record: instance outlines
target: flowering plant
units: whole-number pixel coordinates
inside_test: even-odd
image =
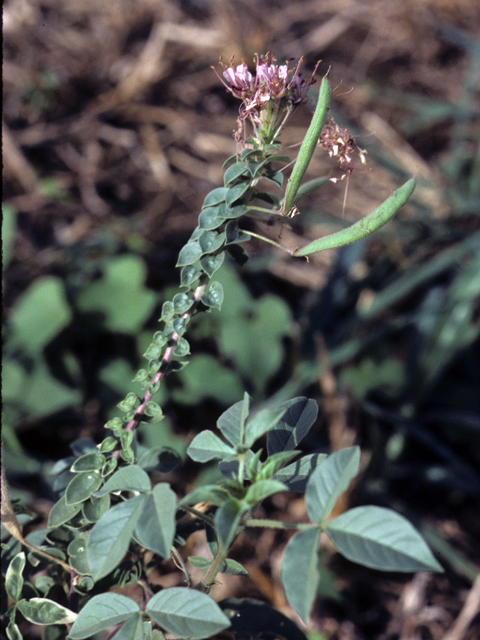
[[[282,148],[277,137],[295,107],[304,102],[315,77],[303,81],[299,66],[278,65],[271,54],[257,59],[255,76],[244,64],[222,68],[226,89],[241,99],[238,139],[244,148],[225,162],[224,185],[207,194],[192,236],[179,253],[180,290],[163,304],[159,328],[144,355],[147,363],[133,379],[143,392],[132,391],[117,405],[122,415],[106,422],[107,435],[101,443],[82,440],[72,444],[73,455],[54,466],[59,497],[50,512],[46,530],[35,533],[36,545],[24,538],[2,481],[2,517],[11,538],[3,548],[6,567],[5,586],[9,601],[7,633],[10,640],[21,640],[16,614],[51,629],[47,637],[81,640],[110,629],[108,637],[118,640],[161,640],[166,632],[177,638],[202,639],[229,629],[238,638],[248,638],[269,630],[281,636],[294,626],[284,615],[257,601],[228,599],[217,603],[212,597],[219,574],[248,575],[241,565],[229,557],[231,547],[246,528],[270,527],[294,531],[283,556],[281,578],[287,601],[306,624],[319,585],[318,553],[321,533],[327,534],[337,550],[349,559],[372,568],[397,571],[442,570],[419,534],[405,518],[386,508],[362,506],[331,518],[335,503],[360,469],[360,452],[357,446],[331,454],[317,453],[302,455],[298,447],[316,421],[318,408],[314,401],[301,396],[256,413],[247,394],[217,418],[217,430],[204,430],[194,437],[186,454],[200,465],[215,461],[222,481],[198,487],[186,495],[178,497],[168,482],[152,483],[152,472],[167,473],[182,463],[180,457],[169,449],[147,450],[136,438],[139,424],[157,425],[164,418],[160,406],[153,400],[165,376],[187,363],[191,348],[185,336],[192,317],[202,312],[221,309],[224,296],[221,284],[213,279],[228,254],[241,265],[249,258],[241,245],[257,234],[244,228],[242,218],[266,213],[279,219],[293,210],[299,198],[320,183],[301,183],[318,142],[336,157],[342,154],[349,170],[353,144],[347,134],[326,121],[330,97],[329,81],[323,77],[316,109],[282,197],[258,190],[261,179],[283,186],[283,172],[272,165],[290,164],[290,158],[277,152]],[[344,231],[316,240],[301,249],[286,249],[293,256],[302,256],[351,242],[385,224],[407,200],[415,185],[411,179],[370,215]],[[258,518],[258,508],[264,500],[280,492],[305,492],[308,522],[299,524]],[[155,575],[156,567],[170,559],[182,572],[185,586],[164,587]],[[185,544],[192,532],[204,530],[208,555],[185,557]],[[253,138],[242,138],[246,120],[253,126]],[[132,583],[140,587],[135,600],[125,587]],[[296,628],[296,638],[305,636]]]

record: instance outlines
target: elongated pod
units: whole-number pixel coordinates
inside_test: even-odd
[[[301,146],[291,175],[288,181],[286,189],[283,210],[287,215],[294,204],[295,197],[300,186],[302,180],[316,147],[321,132],[325,122],[330,100],[330,84],[325,76],[321,83],[317,105],[310,125]]]
[[[354,224],[345,229],[314,241],[302,248],[295,251],[293,255],[297,257],[305,256],[328,249],[339,247],[349,244],[366,237],[387,223],[407,201],[411,195],[415,187],[416,181],[412,178],[399,188],[374,211]]]

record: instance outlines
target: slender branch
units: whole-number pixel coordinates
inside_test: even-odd
[[[178,509],[185,511],[209,524],[209,525],[214,526],[214,519],[207,515],[199,511],[192,507],[182,505],[178,505]]]
[[[285,251],[291,255],[293,255],[294,250],[290,249],[284,247],[278,243],[268,238],[254,232],[248,231],[242,229],[242,233],[244,233],[252,237],[254,237],[263,241],[267,243],[271,244],[284,251]]]
[[[245,522],[245,526],[254,527],[277,528],[277,529],[304,530],[311,528],[313,524],[283,522],[272,520],[254,519],[250,519]]]

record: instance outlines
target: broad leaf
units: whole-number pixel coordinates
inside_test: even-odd
[[[142,614],[139,612],[134,614],[133,614],[131,618],[115,633],[114,640],[146,640],[144,633],[144,622]]]
[[[272,478],[282,481],[288,487],[289,491],[304,492],[309,478],[315,469],[327,459],[327,454],[310,454],[279,470]]]
[[[151,494],[147,496],[140,516],[136,525],[134,535],[137,541],[145,548],[155,552],[164,558],[170,558],[175,531],[176,495],[167,483],[160,483],[155,485]]]
[[[320,536],[320,528],[313,527],[299,532],[292,537],[285,550],[281,568],[281,579],[287,600],[292,607],[299,615],[306,624],[316,595],[320,579],[317,554]]]
[[[122,468],[113,474],[100,490],[94,492],[94,497],[100,497],[108,493],[119,491],[133,491],[148,492],[151,488],[151,483],[148,474],[140,467],[136,465],[129,465]]]
[[[286,412],[277,425],[268,433],[267,440],[267,451],[269,455],[282,451],[295,449],[299,443],[307,434],[317,418],[318,410],[318,406],[315,401],[304,397],[298,397],[281,404],[277,409],[286,409]]]
[[[266,498],[276,493],[283,491],[287,491],[288,487],[283,483],[277,480],[271,479],[264,479],[266,480],[261,480],[251,485],[248,489],[245,500],[254,507],[256,505]]]
[[[244,426],[249,410],[249,402],[250,398],[246,392],[243,400],[236,403],[227,409],[217,420],[217,426],[224,436],[234,447],[240,444],[243,444],[244,438]]]
[[[149,616],[165,630],[181,638],[189,638],[196,640],[207,638],[229,627],[231,623],[215,601],[207,595],[195,590],[178,587],[165,589],[155,594],[148,603],[146,610]]]
[[[194,438],[192,442],[188,448],[187,453],[195,462],[205,462],[213,459],[229,457],[235,454],[235,450],[224,442],[210,430],[204,430]]]
[[[145,502],[146,496],[140,495],[116,505],[103,515],[92,529],[87,544],[88,561],[92,578],[96,581],[105,576],[118,566],[128,549],[133,532]]]
[[[338,551],[348,559],[359,564],[379,570],[408,572],[413,571],[443,571],[442,567],[436,560],[425,542],[416,529],[402,516],[391,510],[375,506],[365,506],[352,509],[331,520],[327,525],[325,530]]]
[[[311,520],[317,524],[324,522],[333,508],[340,494],[346,490],[352,478],[358,473],[360,462],[360,449],[355,447],[338,451],[328,457],[312,474],[307,484],[306,493],[306,509]]]
[[[71,505],[66,504],[65,494],[53,506],[48,517],[48,527],[53,528],[57,527],[73,518],[82,508],[82,504],[81,502]]]
[[[97,471],[79,473],[71,480],[66,489],[65,494],[65,501],[67,506],[68,506],[82,502],[88,499],[92,493],[100,487],[103,481],[101,474]]]
[[[214,505],[219,506],[229,499],[229,493],[221,487],[217,485],[204,485],[194,490],[181,499],[178,506],[189,505],[196,504],[200,502],[205,502]]]
[[[20,600],[17,605],[19,610],[26,619],[35,624],[41,625],[60,624],[70,624],[76,619],[77,615],[76,613],[47,598],[39,598],[35,597],[28,600]]]
[[[120,594],[114,593],[106,593],[92,597],[81,610],[76,620],[69,633],[69,637],[73,640],[82,640],[90,637],[103,630],[126,621],[140,611],[139,607],[132,599]]]
[[[272,429],[284,415],[286,410],[285,408],[278,408],[272,411],[268,410],[263,410],[256,414],[251,420],[247,422],[245,429],[245,444],[246,448],[251,448],[254,443],[263,435]]]
[[[197,241],[190,241],[180,251],[176,266],[179,267],[184,266],[191,265],[197,261],[201,257],[202,253],[202,249]]]

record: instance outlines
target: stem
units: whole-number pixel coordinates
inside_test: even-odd
[[[252,237],[254,237],[261,240],[273,245],[282,250],[285,251],[291,255],[292,255],[295,250],[289,249],[284,247],[278,243],[268,238],[254,232],[248,231],[242,229],[242,233],[244,233]]]
[[[219,544],[218,548],[214,559],[202,581],[198,584],[203,585],[205,593],[208,593],[210,590],[220,569],[225,561],[226,557],[227,557],[228,549],[224,551]]]
[[[311,524],[297,523],[284,522],[272,520],[264,519],[250,519],[245,522],[245,526],[256,527],[264,527],[282,529],[299,530],[297,531],[309,529],[313,526]]]
[[[193,584],[193,580],[183,560],[175,547],[171,546],[172,553],[172,557],[175,564],[184,574],[186,579],[187,585],[192,588]]]
[[[191,514],[207,523],[213,527],[214,525],[214,519],[207,515],[199,511],[192,507],[186,506],[180,506],[179,504],[178,509],[185,511]]]

